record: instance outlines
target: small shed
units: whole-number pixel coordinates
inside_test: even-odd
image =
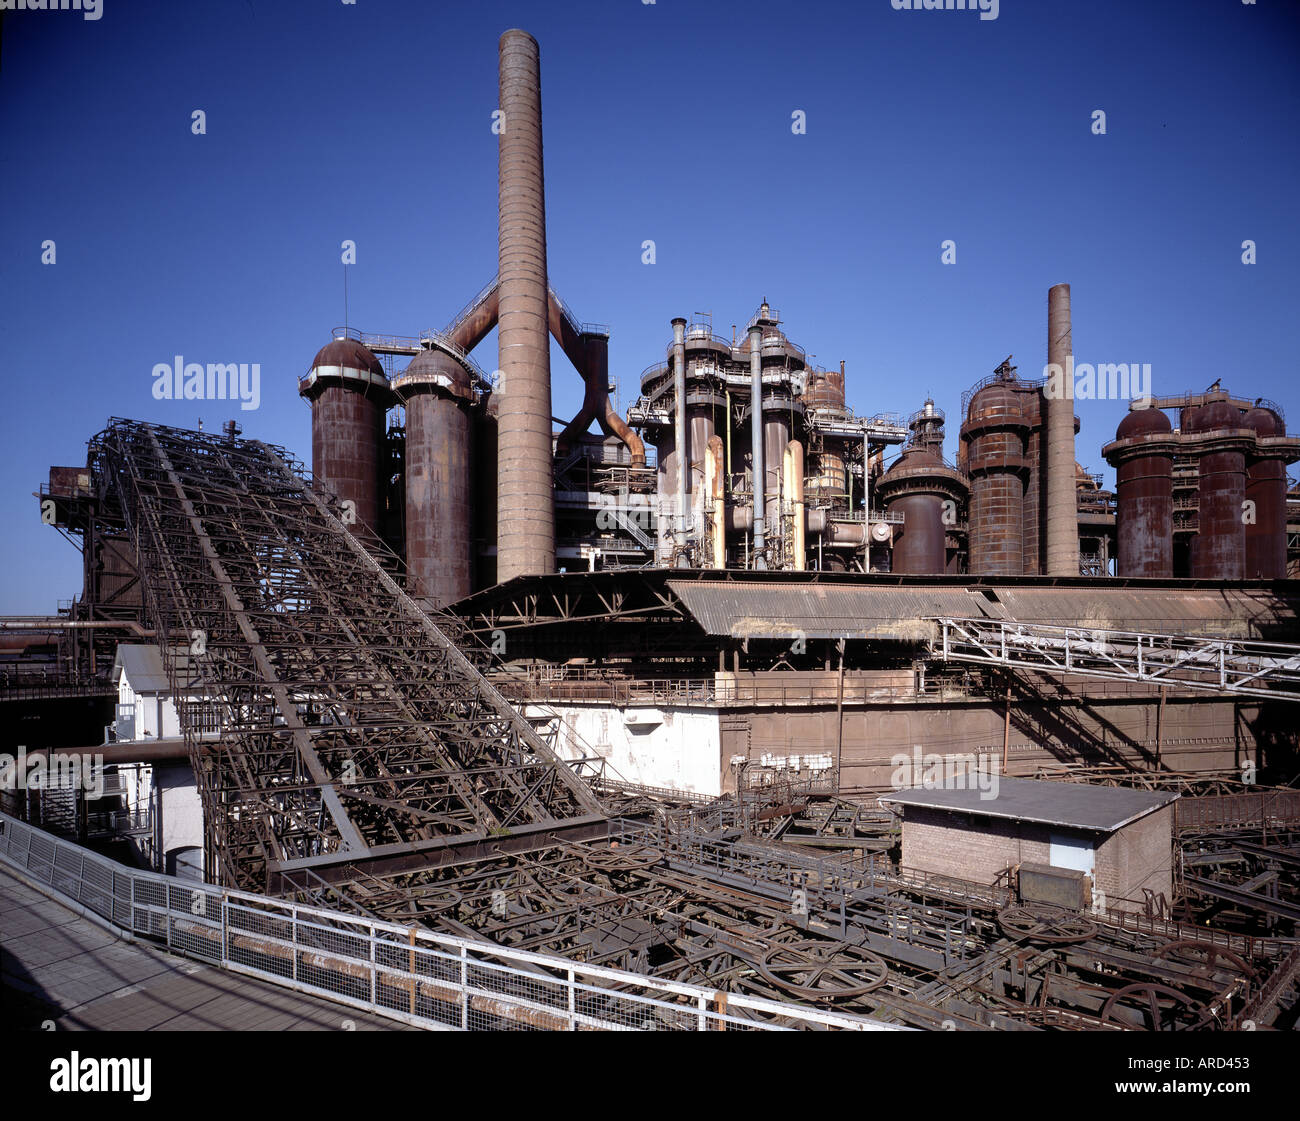
[[[881,803],[898,807],[902,815],[902,864],[905,868],[957,877],[983,884],[1006,883],[1027,864],[1082,874],[1094,909],[1144,910],[1151,895],[1173,900],[1173,805],[1178,793],[1066,782],[999,777],[993,790],[915,787],[880,796]]]
[[[117,648],[113,677],[118,690],[117,719],[117,737],[119,741],[172,738],[181,736],[180,723],[163,659],[159,646],[121,643]],[[176,656],[185,662],[189,657],[178,649]]]
[[[147,804],[152,830],[140,855],[155,868],[174,874],[202,878],[204,833],[203,808],[190,762],[183,760],[160,760],[140,768],[137,780],[147,780],[146,788],[128,796],[129,809],[141,814]],[[119,691],[115,727],[117,742],[183,742],[179,715],[167,673],[162,650],[157,645],[118,644],[113,676]],[[217,711],[196,695],[191,699],[190,718],[204,725],[211,725]],[[182,678],[190,675],[194,665],[186,647],[174,647],[172,654]],[[211,732],[199,736],[216,735],[215,724]]]

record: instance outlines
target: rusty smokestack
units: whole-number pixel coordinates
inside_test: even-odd
[[[761,352],[763,329],[756,324],[749,329],[751,378],[751,457],[753,512],[753,537],[754,569],[766,569],[765,555],[765,479]]]
[[[548,309],[539,52],[535,38],[515,28],[502,34],[499,46],[501,129],[499,143],[499,284],[498,337],[501,386],[499,390],[497,576],[499,583],[525,573],[551,573],[555,566]]]
[[[1058,284],[1048,290],[1048,349],[1049,379],[1044,391],[1046,416],[1044,425],[1046,530],[1045,574],[1059,576],[1079,576],[1079,568],[1073,397],[1073,364],[1070,285]]]

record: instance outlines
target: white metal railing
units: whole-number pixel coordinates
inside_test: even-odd
[[[933,617],[939,633],[932,647],[948,660],[1021,667],[1049,673],[1075,674],[1264,697],[1279,700],[1300,701],[1300,645],[1231,639],[1024,623],[1009,620]]]
[[[51,894],[93,914],[125,934],[167,946],[170,951],[264,981],[421,1027],[446,1030],[901,1030],[880,1021],[680,983],[375,920],[126,867],[0,813],[0,861],[50,889]]]
[[[468,316],[486,300],[498,286],[499,278],[495,275],[453,318],[449,324],[440,332],[430,332],[440,334],[446,337],[451,337]]]

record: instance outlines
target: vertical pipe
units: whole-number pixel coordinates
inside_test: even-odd
[[[788,555],[785,549],[786,536],[784,525],[784,519],[787,513],[793,509],[789,497],[793,494],[792,481],[792,470],[793,458],[792,447],[793,441],[787,441],[781,453],[781,480],[778,490],[779,496],[777,506],[780,531],[779,535],[782,543],[781,567],[791,569],[795,567],[793,555],[793,542],[794,526],[792,521],[790,538],[791,546]]]
[[[762,418],[762,382],[761,357],[762,327],[754,326],[749,329],[751,380],[751,464],[753,508],[754,569],[766,569],[764,556],[765,544],[765,509],[764,500],[765,478],[764,455],[764,436]]]
[[[787,489],[793,508],[794,519],[793,542],[793,566],[796,571],[804,571],[806,567],[806,511],[804,491],[804,456],[802,444],[795,440],[791,440],[787,449],[790,461]]]
[[[534,37],[518,29],[504,32],[499,43],[501,132],[499,146],[499,292],[498,337],[502,384],[499,396],[498,525],[497,579],[502,582],[524,573],[549,573],[555,566],[548,313],[539,51]]]
[[[685,545],[687,540],[687,479],[689,468],[689,449],[687,437],[686,402],[686,377],[684,336],[686,320],[680,316],[672,320],[674,340],[675,445],[677,450],[676,461],[676,516],[674,522],[674,543],[679,548]]]
[[[1011,688],[1009,683],[1005,689],[1004,708],[1004,723],[1002,753],[1002,774],[1006,776],[1008,767],[1009,737],[1009,730],[1011,710]]]
[[[1160,689],[1159,704],[1157,714],[1157,723],[1155,765],[1158,771],[1162,764],[1163,720],[1167,689],[1163,685]]]
[[[1058,283],[1049,290],[1048,323],[1048,365],[1059,369],[1057,391],[1045,395],[1045,420],[1043,437],[1046,444],[1044,485],[1040,482],[1040,494],[1046,497],[1046,575],[1079,576],[1078,531],[1073,413],[1073,365],[1070,285]]]
[[[716,435],[709,440],[706,454],[709,462],[712,466],[711,494],[714,523],[713,552],[713,563],[715,568],[723,570],[726,566],[726,522],[725,491],[723,475],[724,457],[723,441]]]
[[[723,486],[729,485],[732,471],[731,432],[731,400],[730,389],[725,390],[726,418],[725,436],[726,442],[725,452],[726,460],[726,482]]]
[[[717,508],[714,502],[714,495],[716,487],[716,467],[711,439],[704,452],[703,469],[702,505],[703,515],[701,525],[702,546],[707,543],[708,554],[711,558],[716,551],[716,541],[720,533],[725,532],[725,527],[719,525]]]
[[[870,540],[871,534],[870,511],[870,486],[869,482],[870,460],[868,438],[864,436],[863,443],[864,480],[863,485],[864,504],[863,541],[863,573],[870,573]]]

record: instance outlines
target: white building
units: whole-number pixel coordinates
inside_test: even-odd
[[[185,758],[134,765],[123,783],[128,809],[136,814],[148,808],[153,826],[149,834],[135,841],[141,859],[159,871],[203,878],[204,825],[202,807],[193,771]],[[159,646],[119,644],[113,671],[118,694],[117,717],[114,726],[117,741],[185,747],[179,717]],[[176,654],[183,672],[187,657],[183,650]],[[210,734],[216,736],[215,720]]]

